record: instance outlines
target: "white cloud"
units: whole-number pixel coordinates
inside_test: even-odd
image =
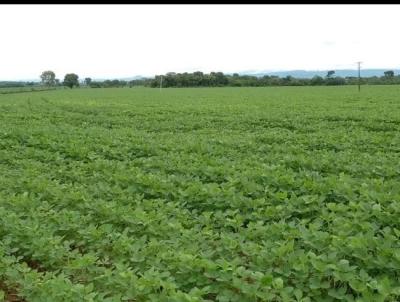
[[[0,8],[0,79],[37,78],[43,70],[52,69],[61,78],[67,72],[75,72],[82,78],[87,76],[113,78],[137,75],[151,75],[173,71],[179,72],[196,70],[232,72],[244,70],[309,69],[323,69],[355,67],[355,62],[361,60],[365,68],[399,68],[400,40],[396,39],[398,28],[397,19],[400,14],[400,7],[394,5],[177,5],[3,5]]]

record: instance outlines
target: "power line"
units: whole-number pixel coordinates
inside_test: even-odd
[[[361,63],[362,63],[360,60],[358,63],[357,61],[358,67],[358,91],[360,92],[361,77],[360,75]]]

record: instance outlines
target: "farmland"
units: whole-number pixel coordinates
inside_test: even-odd
[[[73,89],[0,95],[0,296],[7,301],[50,302],[57,301],[192,301],[250,302],[261,301],[400,301],[400,86],[364,86],[359,94],[354,86],[330,87],[306,87],[154,89],[148,88]]]
[[[23,87],[0,87],[0,94],[9,94],[20,93],[33,92],[37,92],[49,90],[53,90],[57,89],[54,87],[50,87],[32,86],[25,86]]]

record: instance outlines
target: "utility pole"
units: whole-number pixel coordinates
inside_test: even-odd
[[[360,93],[360,88],[361,80],[360,73],[361,63],[363,62],[357,62],[358,66],[358,90]]]

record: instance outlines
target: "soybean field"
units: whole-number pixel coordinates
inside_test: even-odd
[[[0,301],[54,302],[97,301],[163,302],[356,301],[400,301],[400,86],[363,86],[360,93],[355,86],[327,87],[209,88],[170,88],[161,90],[148,88],[71,89],[0,94]]]

